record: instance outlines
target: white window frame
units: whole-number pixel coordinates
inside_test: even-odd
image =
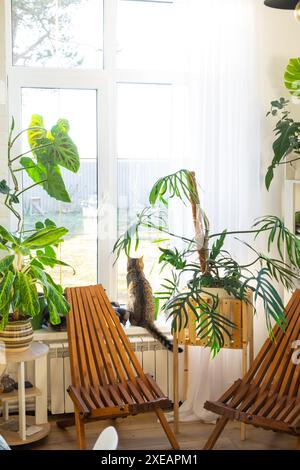
[[[167,85],[174,84],[174,76],[172,72],[159,71],[121,70],[116,68],[116,50],[117,40],[116,36],[117,0],[104,0],[104,64],[103,69],[74,69],[12,66],[11,4],[10,0],[6,0],[7,75],[8,80],[9,116],[14,116],[17,128],[21,129],[21,88],[48,88],[97,90],[97,112],[98,128],[97,132],[98,176],[98,203],[101,210],[101,201],[108,195],[114,208],[117,208],[117,194],[118,196],[116,135],[117,115],[117,83],[126,83],[158,84]],[[112,253],[113,245],[117,237],[117,209],[104,217],[98,215],[98,281],[104,285],[111,298],[117,298],[117,274],[116,269],[113,265],[114,257]],[[101,239],[101,228],[103,224],[111,229],[109,239]],[[165,3],[173,3],[166,0]]]

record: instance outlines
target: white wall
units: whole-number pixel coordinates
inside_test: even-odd
[[[6,160],[6,155],[7,149],[6,145],[8,134],[8,108],[7,104],[6,81],[6,70],[5,57],[6,53],[5,46],[5,7],[4,9],[5,0],[0,0],[0,180],[7,179]],[[6,224],[8,219],[7,211],[3,204],[3,197],[0,197],[0,224]]]
[[[296,22],[292,11],[274,9],[265,7],[262,0],[258,0],[258,17],[259,21],[258,28],[260,52],[260,84],[261,106],[261,134],[262,178],[264,177],[266,169],[272,158],[272,149],[274,121],[270,118],[266,118],[266,113],[269,109],[270,101],[283,96],[291,99],[291,95],[285,90],[283,78],[286,66],[290,58],[300,56],[300,23]],[[281,199],[283,176],[283,171],[278,171],[268,194],[262,186],[262,213],[272,212],[281,215]],[[298,116],[300,120],[300,107],[299,105]]]
[[[264,184],[264,179],[267,168],[273,158],[272,145],[274,138],[273,132],[275,121],[265,116],[270,107],[270,103],[273,99],[277,99],[282,96],[287,98],[291,97],[285,89],[283,77],[286,66],[290,58],[300,56],[300,23],[296,22],[292,11],[279,10],[265,7],[262,0],[256,0],[257,4],[259,60],[260,101],[261,111],[261,215],[272,215],[284,216],[282,201],[284,169],[277,170],[269,192],[266,191]],[[255,338],[256,350],[260,347],[267,335],[262,311],[255,320]],[[296,107],[296,117],[300,119],[300,105],[298,110]],[[283,288],[280,288],[283,295]]]

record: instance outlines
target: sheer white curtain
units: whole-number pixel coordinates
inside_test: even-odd
[[[180,48],[185,77],[185,146],[183,152],[185,162],[196,171],[201,186],[202,204],[210,219],[212,232],[217,233],[226,229],[248,229],[259,212],[259,162],[260,158],[259,143],[259,125],[258,84],[256,65],[256,57],[257,49],[255,23],[255,0],[177,0],[177,12],[181,29],[178,35],[180,39]],[[209,350],[201,348],[190,348],[190,370],[188,399],[180,409],[180,420],[201,419],[205,421],[211,421],[215,419],[214,415],[204,410],[203,405],[206,400],[217,399],[223,392],[241,373],[241,352],[223,350],[216,359],[211,359]],[[241,244],[233,239],[227,246],[235,256],[247,262],[247,254]]]

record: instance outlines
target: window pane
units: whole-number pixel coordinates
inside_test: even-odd
[[[118,42],[117,53],[117,67],[121,69],[164,70],[171,68],[173,59],[172,55],[173,13],[173,2],[150,1],[118,0],[117,28],[117,38]]]
[[[103,59],[103,1],[99,0],[33,0],[29,1],[17,0],[12,0],[12,24],[13,46],[13,64],[23,66],[70,67],[84,67],[89,68],[102,67]]]
[[[171,148],[171,121],[172,87],[168,85],[118,84],[118,91],[118,191],[118,232],[121,236],[129,225],[136,221],[136,214],[149,205],[148,197],[153,184],[162,176],[172,171],[173,167],[170,156]],[[156,233],[148,230],[141,234],[141,241],[139,250],[136,254],[132,249],[132,256],[144,256],[145,273],[155,292],[159,288],[161,279],[166,276],[166,271],[161,276],[160,269],[156,263],[159,253],[157,245],[150,243],[156,238],[162,238]],[[126,256],[122,255],[118,263],[118,299],[126,303],[127,291],[126,282],[127,260]],[[160,208],[167,220],[169,216],[164,208]]]
[[[118,130],[117,128],[118,139],[117,146],[118,158],[127,159],[142,159],[157,160],[168,159],[170,156],[171,140],[172,88],[170,85],[140,84],[125,84],[123,83],[118,85]]]
[[[70,135],[78,147],[81,163],[79,172],[75,174],[66,170],[62,170],[64,180],[72,201],[70,204],[60,202],[48,196],[40,187],[36,187],[24,194],[23,203],[26,230],[32,229],[37,221],[47,218],[54,220],[57,225],[66,227],[69,232],[60,248],[58,254],[63,261],[73,266],[76,271],[75,277],[69,268],[55,268],[54,278],[65,286],[84,285],[97,282],[97,159],[96,90],[71,90],[23,88],[22,93],[22,127],[27,128],[32,114],[40,114],[45,118],[45,128],[51,128],[59,118],[65,118],[69,120],[70,126]],[[25,174],[23,178],[24,188],[32,183]],[[23,146],[25,151],[29,148],[24,136]]]

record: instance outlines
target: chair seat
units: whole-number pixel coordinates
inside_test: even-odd
[[[298,436],[300,435],[300,399],[283,396],[279,397],[278,394],[271,393],[267,391],[262,391],[259,387],[251,386],[245,391],[245,398],[239,400],[240,402],[236,405],[236,399],[237,395],[233,396],[228,403],[221,401],[209,401],[205,403],[204,407],[208,410],[223,416],[231,420],[236,420],[245,423],[264,428],[264,429],[287,433]]]
[[[153,411],[158,408],[163,409],[170,409],[172,405],[171,401],[165,397],[151,376],[147,374],[147,382],[136,376],[135,382],[128,380],[124,383],[115,383],[111,385],[107,385],[98,387],[89,387],[89,389],[84,387],[76,388],[72,386],[67,389],[71,397],[77,399],[81,413],[87,417],[101,417],[105,418],[109,415],[116,417],[124,417],[140,413]]]

